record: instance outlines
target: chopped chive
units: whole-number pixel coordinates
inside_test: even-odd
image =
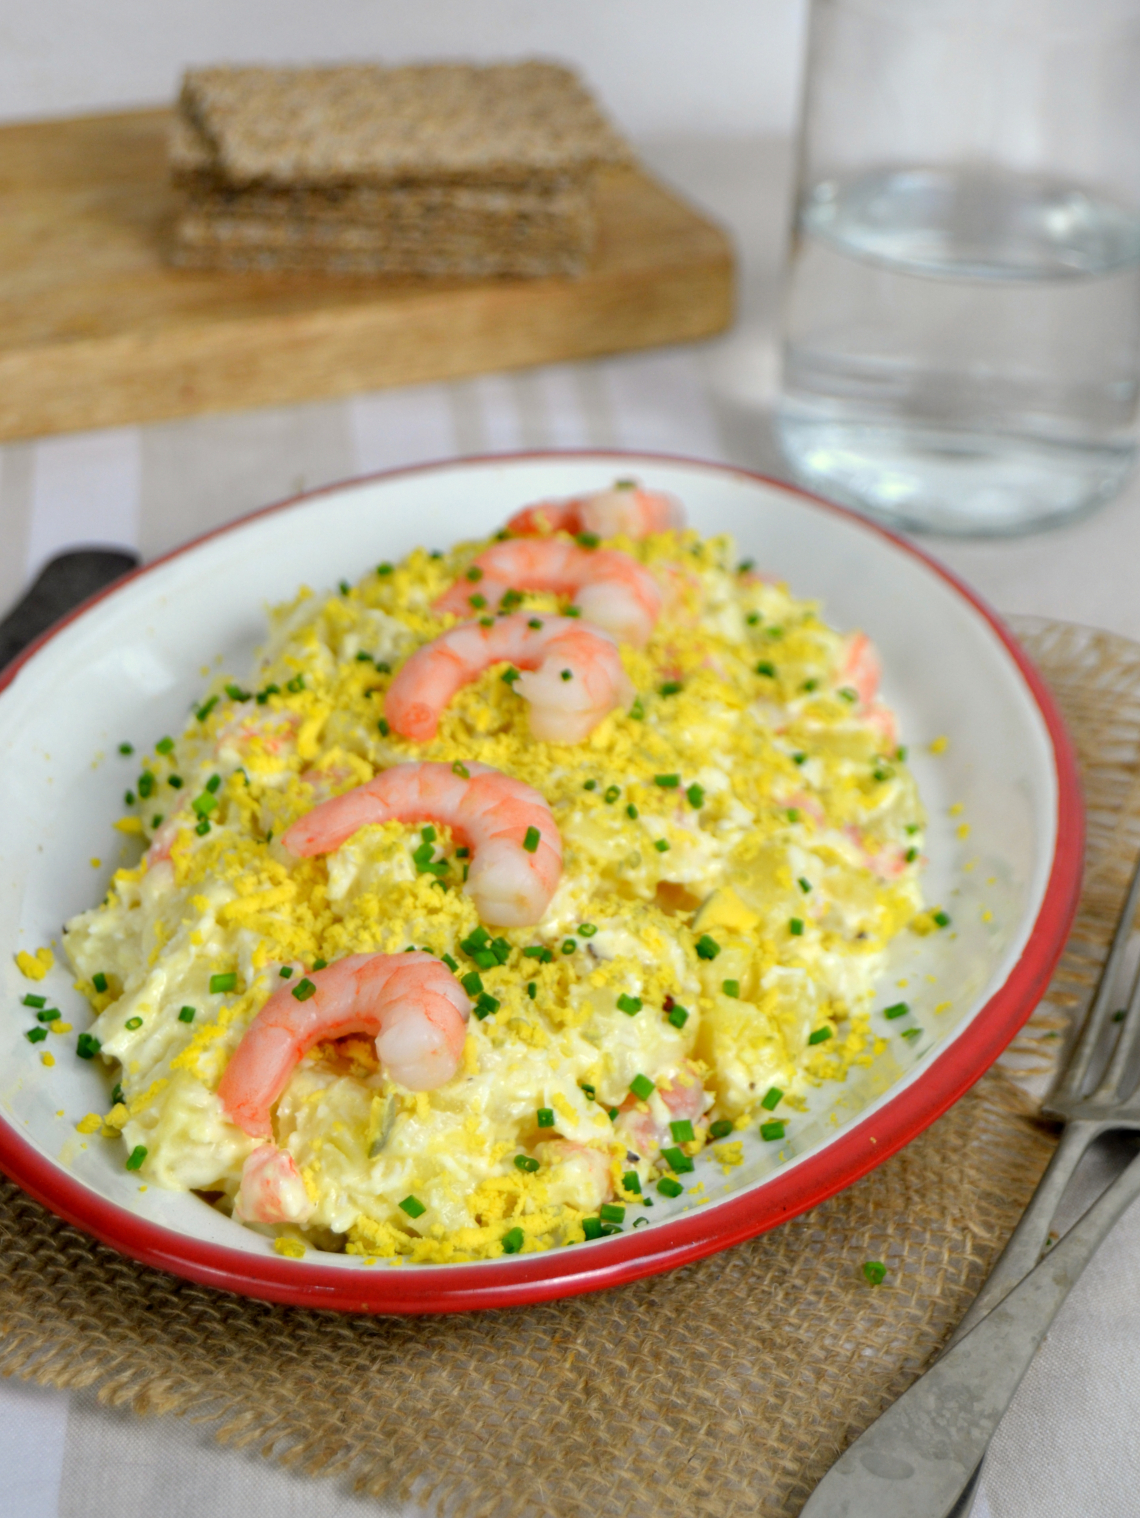
[[[455,761],[452,765],[452,772],[463,779],[470,779],[470,773],[466,766],[460,761]]]
[[[535,959],[543,963],[547,963],[552,962],[554,956],[552,952],[543,946],[534,945],[523,948],[522,952],[524,957]]]
[[[536,1000],[537,994],[537,982],[531,981],[526,983],[526,993],[529,999]]]
[[[669,1125],[674,1142],[678,1144],[694,1141],[695,1136],[691,1119],[686,1119],[671,1121]]]
[[[646,1101],[652,1096],[655,1089],[654,1083],[643,1074],[638,1073],[629,1085],[629,1089],[638,1099]]]
[[[816,1045],[826,1041],[833,1037],[833,1030],[827,1026],[823,1026],[813,1031],[809,1036],[807,1041],[809,1045]]]
[[[580,1082],[580,1088],[589,1100],[596,1100],[596,1088],[591,1084],[584,1082]]]
[[[837,690],[837,695],[850,703],[854,703],[859,699],[856,691],[849,687],[842,687]]]
[[[239,703],[247,701],[251,698],[251,692],[243,690],[241,687],[233,683],[227,683],[225,687],[226,694],[234,701]],[[347,594],[346,589],[343,593]]]
[[[134,746],[128,742],[119,743],[118,752],[124,756],[131,756],[134,752]]]
[[[575,541],[582,547],[586,549],[593,549],[597,548],[601,540],[597,534],[589,532],[581,532],[575,535]]]
[[[111,1092],[111,1099],[113,1104],[123,1103],[125,1099],[121,1083],[116,1083]]]
[[[481,993],[484,989],[481,977],[477,971],[470,971],[460,978],[460,982],[467,994],[473,996]]]
[[[172,774],[167,777],[167,784],[176,790],[183,788],[184,782],[182,777],[176,774]]]
[[[156,752],[163,754],[168,754],[174,749],[174,740],[168,736],[159,740],[155,745]]]
[[[703,805],[705,797],[705,793],[703,789],[699,784],[693,783],[687,788],[686,795],[689,802],[692,807],[699,810]]]
[[[478,583],[484,576],[484,571],[479,565],[472,564],[465,573],[465,578],[472,583]]]
[[[597,931],[596,925],[587,922],[581,923],[577,929],[579,936],[586,938],[590,938],[596,935]]]
[[[549,1108],[538,1108],[536,1114],[537,1126],[540,1128],[553,1128],[555,1123],[555,1115],[553,1109]]]
[[[539,630],[542,628],[543,624],[539,618],[532,618],[528,620],[528,627],[532,629]]]
[[[505,1233],[502,1238],[502,1247],[505,1254],[516,1254],[522,1249],[524,1242],[524,1235],[522,1229],[516,1226]]]
[[[305,689],[304,674],[299,673],[286,682],[286,690],[292,693],[299,693]]]
[[[145,1146],[139,1145],[133,1148],[125,1163],[125,1168],[129,1171],[136,1172],[140,1170],[147,1156],[148,1151]]]
[[[760,619],[759,613],[753,612],[747,615],[745,619],[747,624],[751,626],[757,625]]]
[[[883,1282],[887,1273],[886,1267],[882,1262],[874,1260],[864,1262],[861,1273],[870,1285],[877,1286]]]
[[[211,975],[209,982],[209,990],[211,994],[223,994],[236,990],[237,980],[236,971]]]
[[[221,776],[214,773],[206,783],[205,790],[212,794],[217,792],[221,784]]]
[[[481,1021],[498,1010],[501,1004],[499,1000],[484,991],[477,997],[473,1010],[477,1019]]]
[[[675,1028],[680,1029],[685,1025],[690,1015],[689,1011],[683,1006],[679,1004],[674,1004],[667,1014],[667,1019]]]
[[[922,1029],[915,1027],[902,1030],[901,1035],[904,1039],[911,1040],[921,1037]]]
[[[482,610],[486,608],[487,604],[486,597],[480,593],[476,593],[467,598],[472,608],[476,610]]]
[[[382,562],[377,567],[376,572],[378,576],[385,576],[390,575],[393,571],[393,567],[391,563],[387,562]]]
[[[207,700],[205,703],[196,710],[196,715],[198,722],[205,722],[218,702],[219,697],[216,695]]]
[[[785,1122],[781,1120],[773,1120],[763,1123],[760,1127],[760,1137],[766,1141],[775,1141],[782,1140],[785,1135]]]
[[[892,1005],[884,1009],[884,1017],[889,1020],[893,1020],[908,1015],[910,1010],[908,1005],[905,1001]]]
[[[594,791],[597,787],[597,780],[592,778],[585,781],[583,788],[587,791]]]
[[[540,841],[540,832],[536,827],[530,826],[527,830],[523,841],[523,845],[524,850],[532,854],[536,852]]]
[[[129,1030],[135,1031],[143,1026],[143,1020],[141,1016],[134,1016],[127,1019],[124,1026]]]
[[[907,748],[903,744],[897,747],[895,755],[896,760],[901,763],[905,763],[907,756]]]
[[[381,735],[385,737],[390,736],[390,726],[388,722],[385,718],[381,717],[378,721],[378,729]]]
[[[536,1158],[523,1154],[516,1154],[513,1161],[516,1168],[525,1173],[534,1173],[538,1171],[540,1167],[540,1163]]]
[[[733,999],[739,999],[740,993],[740,988],[739,981],[734,979],[726,979],[722,984],[722,992],[726,996]]]
[[[769,1089],[761,1102],[761,1106],[769,1111],[774,1110],[784,1095],[783,1090],[772,1085]]]
[[[500,677],[502,682],[512,687],[515,681],[521,678],[521,672],[511,665]]]
[[[193,1022],[196,1015],[196,1010],[193,1006],[185,1005],[180,1008],[178,1015],[178,1020],[188,1024]]]
[[[302,1002],[312,997],[317,989],[314,983],[305,976],[290,990],[295,999]],[[213,986],[211,981],[211,990]]]
[[[734,1131],[734,1125],[732,1121],[727,1119],[720,1119],[713,1122],[709,1128],[709,1136],[716,1141],[727,1137]]]
[[[680,681],[666,681],[661,684],[658,689],[658,693],[664,697],[671,696],[680,693],[683,689],[683,683]]]
[[[414,1219],[419,1217],[427,1211],[426,1207],[415,1195],[410,1194],[397,1205],[409,1216]]]
[[[800,813],[798,809],[790,808],[786,812],[786,817],[789,822],[794,824],[800,822]]]
[[[458,963],[451,955],[445,952],[441,956],[442,961],[453,974],[458,970]]]
[[[659,1193],[667,1197],[674,1198],[682,1194],[684,1188],[682,1184],[676,1180],[669,1177],[664,1177],[657,1181],[656,1188]]]
[[[740,561],[737,567],[737,574],[743,574],[748,573],[754,569],[755,561],[750,557]]]
[[[632,1016],[641,1010],[643,1004],[641,998],[623,993],[617,997],[617,1007],[628,1016]]]
[[[143,771],[140,775],[137,786],[138,795],[143,799],[147,799],[153,794],[156,784],[155,777],[150,771]]]
[[[466,859],[470,857],[470,850],[467,846],[463,846],[456,848],[455,855],[457,859]]]
[[[46,1028],[41,1026],[37,1026],[25,1031],[25,1037],[33,1044],[46,1040],[48,1033]]]
[[[37,1012],[37,1020],[42,1023],[50,1023],[59,1020],[62,1015],[58,1009],[52,1008],[48,1008],[41,1011]]]
[[[200,819],[206,819],[210,813],[218,808],[219,804],[217,796],[204,791],[191,802],[191,807]]]
[[[91,1059],[101,1050],[101,1043],[99,1039],[89,1033],[79,1033],[77,1040],[76,1051],[80,1058]]]
[[[789,933],[793,936],[802,936],[804,931],[804,924],[801,919],[793,917],[789,921]]]
[[[919,831],[919,825],[915,824],[909,824],[904,826],[907,834],[912,836]]]
[[[612,785],[605,790],[603,798],[606,803],[611,804],[617,800],[620,795],[620,786]]]
[[[484,616],[479,619],[479,625],[485,627],[494,627],[494,619],[490,616]]]
[[[678,1147],[667,1147],[662,1149],[661,1156],[675,1173],[691,1173],[694,1169],[694,1161]]]
[[[756,665],[755,670],[756,674],[770,678],[775,678],[776,674],[776,668],[770,661],[761,661]]]
[[[671,845],[665,838],[654,840],[654,846],[655,850],[661,853],[669,851]]]
[[[812,890],[811,882],[804,877],[799,877],[798,883],[802,891],[806,894]]]
[[[627,1192],[639,1195],[641,1194],[641,1188],[640,1177],[636,1171],[630,1170],[622,1174],[621,1182],[623,1189]]]
[[[582,1219],[581,1224],[584,1236],[587,1241],[603,1237],[603,1226],[599,1217],[587,1217]]]
[[[632,820],[637,820],[639,816],[638,808],[632,803],[628,803],[626,809],[626,815]]]
[[[599,1209],[599,1215],[602,1221],[617,1224],[623,1223],[626,1210],[624,1206],[614,1203],[604,1203]]]
[[[436,840],[437,836],[435,828],[429,824],[425,826],[421,829],[421,837],[424,842],[432,843]]]
[[[43,1008],[46,1004],[46,998],[29,993],[22,998],[22,1005],[33,1008]]]
[[[676,774],[660,774],[654,776],[654,783],[659,787],[672,789],[680,786],[680,776]]]
[[[919,851],[917,847],[912,846],[906,850],[904,857],[907,863],[913,863],[919,856]]]
[[[791,755],[793,761],[797,766],[801,766],[807,761],[808,755],[803,752],[796,752]]]
[[[698,957],[707,960],[714,960],[721,951],[721,946],[707,934],[702,934],[695,946]]]
[[[808,679],[801,684],[801,691],[809,693],[813,692],[818,688],[819,682],[817,679]]]
[[[628,714],[631,720],[644,721],[645,717],[644,708],[640,696],[635,698]]]
[[[199,836],[203,836],[209,833],[211,828],[208,818],[202,818],[196,826],[195,831]],[[267,836],[267,843],[270,838]]]
[[[575,618],[580,618],[582,613],[580,607],[573,605],[565,607],[563,614],[568,617]]]
[[[568,937],[561,943],[561,951],[563,955],[571,955],[576,951],[577,943],[574,938]]]
[[[946,927],[950,925],[950,918],[944,911],[940,910],[931,914],[934,922],[940,927]]]

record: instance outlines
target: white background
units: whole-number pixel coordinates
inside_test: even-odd
[[[794,115],[805,9],[804,0],[97,0],[0,0],[0,120],[165,103],[173,97],[183,66],[215,62],[312,62],[365,57],[397,62],[439,57],[487,59],[542,53],[577,65],[623,128],[633,136],[680,131],[740,135],[786,132]]]

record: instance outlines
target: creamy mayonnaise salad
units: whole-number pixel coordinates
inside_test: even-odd
[[[732,541],[684,529],[677,504],[623,481],[593,498],[521,512],[497,537],[370,566],[360,578],[273,610],[268,641],[253,673],[216,678],[180,733],[161,737],[147,753],[119,829],[140,834],[147,851],[136,867],[118,869],[104,902],[68,923],[64,946],[97,1015],[88,1038],[116,1084],[103,1132],[119,1132],[125,1160],[146,1184],[197,1192],[294,1255],[306,1247],[426,1261],[472,1260],[572,1243],[624,1226],[626,1210],[682,1195],[706,1145],[731,1166],[746,1130],[778,1141],[813,1089],[875,1056],[869,1013],[888,944],[904,928],[929,929],[919,887],[925,817],[891,713],[876,700],[877,658],[864,635],[830,629],[816,606],[737,557]]]

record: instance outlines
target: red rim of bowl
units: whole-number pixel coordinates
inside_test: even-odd
[[[982,1075],[1021,1027],[1045,992],[1078,907],[1084,844],[1084,821],[1075,756],[1059,712],[1039,673],[1001,620],[970,588],[926,552],[886,529],[803,489],[745,469],[669,454],[611,450],[542,451],[472,456],[384,471],[298,494],[210,531],[131,573],[85,602],[36,640],[0,674],[0,692],[53,636],[126,583],[256,518],[360,484],[436,470],[528,460],[629,459],[699,468],[794,494],[887,540],[934,572],[976,610],[1002,643],[1028,687],[1051,740],[1057,785],[1057,834],[1048,882],[1026,946],[1001,987],[923,1073],[866,1117],[856,1119],[826,1148],[711,1209],[695,1209],[650,1230],[502,1261],[372,1270],[325,1266],[280,1257],[256,1255],[195,1239],[138,1218],[67,1175],[0,1118],[0,1170],[57,1215],[132,1258],[208,1286],[305,1308],[412,1314],[517,1306],[614,1286],[690,1262],[759,1234],[820,1203],[859,1178],[925,1129]]]

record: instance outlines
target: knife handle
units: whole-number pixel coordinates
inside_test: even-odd
[[[1140,1159],[1139,1155],[1069,1232],[1019,1284],[850,1446],[811,1496],[800,1518],[947,1518],[976,1471],[996,1429],[1056,1313],[1087,1262],[1125,1209],[1140,1195]]]

